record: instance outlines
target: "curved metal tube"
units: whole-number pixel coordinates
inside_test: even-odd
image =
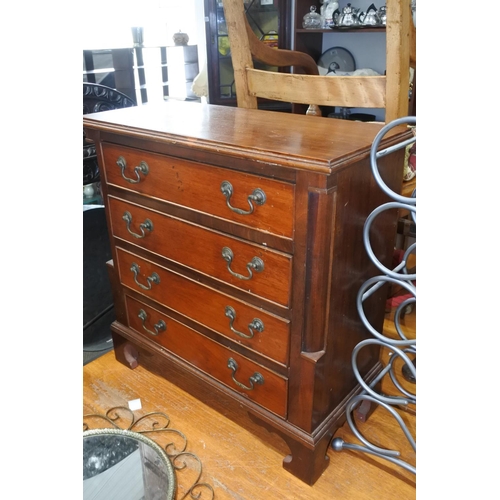
[[[369,331],[374,336],[381,341],[386,344],[405,346],[416,344],[416,340],[397,340],[387,337],[375,329],[370,323],[364,312],[363,303],[365,296],[365,290],[370,289],[373,283],[388,282],[396,284],[404,288],[416,298],[416,288],[410,283],[392,278],[387,276],[376,276],[366,281],[361,287],[357,296],[357,305],[358,313],[364,325]]]
[[[416,468],[410,464],[402,460],[389,456],[382,455],[373,451],[367,447],[355,444],[348,443],[344,442],[341,438],[334,438],[332,442],[332,448],[336,451],[349,450],[362,452],[371,454],[377,456],[393,463],[405,469],[414,474],[416,474]]]
[[[407,308],[416,304],[416,272],[408,273],[408,260],[411,254],[416,252],[416,241],[404,252],[403,261],[392,270],[383,266],[372,250],[370,239],[370,228],[375,218],[382,212],[390,209],[407,210],[416,225],[416,188],[410,198],[401,196],[388,188],[381,178],[378,170],[377,159],[416,142],[416,137],[377,152],[381,139],[393,128],[403,124],[416,124],[416,117],[406,117],[394,121],[382,128],[373,142],[370,155],[372,172],[379,186],[394,202],[386,203],[376,208],[367,218],[363,232],[363,242],[370,260],[384,274],[370,278],[361,286],[357,296],[357,310],[363,325],[374,338],[364,340],[354,348],[351,361],[354,374],[362,390],[361,394],[352,398],[346,406],[346,419],[354,435],[361,441],[363,445],[346,443],[340,438],[334,438],[331,445],[334,450],[339,451],[346,449],[372,454],[389,461],[415,474],[416,467],[398,458],[401,454],[396,450],[389,450],[377,446],[364,436],[356,426],[353,413],[363,402],[380,406],[389,412],[397,422],[412,448],[416,451],[416,441],[395,407],[416,404],[416,395],[407,388],[407,384],[402,384],[396,372],[396,361],[403,361],[402,376],[410,383],[416,383],[416,365],[409,356],[416,356],[416,339],[408,339],[402,328],[401,319]],[[408,297],[404,298],[394,311],[394,322],[397,338],[389,337],[378,331],[371,325],[364,312],[363,302],[387,283],[397,285],[408,292]],[[376,345],[389,350],[391,355],[387,364],[368,385],[363,379],[357,364],[358,355],[363,348],[371,345]],[[395,395],[378,392],[382,381],[387,375],[397,391]]]
[[[412,212],[416,212],[416,207],[410,206],[395,202],[390,202],[376,208],[369,216],[365,222],[363,233],[363,239],[366,251],[372,262],[384,273],[388,276],[398,279],[400,279],[402,275],[389,269],[383,265],[375,255],[372,249],[370,241],[370,229],[372,224],[375,219],[381,212],[392,209],[406,209]],[[410,280],[416,280],[416,274],[407,274],[403,279]],[[404,270],[406,266],[406,262],[403,268]],[[414,245],[416,248],[416,243]]]
[[[372,397],[368,395],[358,395],[351,400],[348,404],[346,414],[347,419],[352,430],[358,438],[361,441],[369,448],[375,452],[382,455],[395,456],[400,456],[400,452],[396,450],[390,450],[376,446],[364,437],[358,430],[352,417],[352,411],[361,401],[365,400],[376,403],[388,411],[392,415],[399,425],[414,450],[416,450],[416,444],[411,433],[399,413],[389,404],[382,402],[377,398]]]
[[[413,364],[406,354],[401,350],[394,346],[380,341],[376,339],[368,339],[359,343],[354,349],[352,355],[352,365],[354,374],[359,383],[368,394],[373,397],[378,399],[378,401],[388,404],[405,405],[412,403],[414,403],[407,398],[403,398],[398,396],[388,396],[382,395],[373,390],[373,388],[366,383],[361,375],[357,365],[357,357],[361,349],[369,345],[378,345],[382,347],[388,347],[404,360],[404,362],[410,365],[409,367],[412,374],[416,379],[416,370]],[[387,367],[391,370],[391,364]]]
[[[411,205],[416,205],[416,197],[405,197],[391,190],[384,182],[378,170],[377,159],[416,142],[416,137],[412,138],[380,151],[377,151],[381,141],[388,132],[399,125],[416,125],[416,117],[412,116],[408,116],[394,120],[388,124],[385,125],[377,134],[372,144],[370,155],[370,161],[372,173],[380,188],[391,198],[397,201]]]

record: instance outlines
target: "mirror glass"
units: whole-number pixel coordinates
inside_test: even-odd
[[[170,500],[174,498],[176,486],[174,469],[166,453],[155,442],[141,434],[130,431],[115,429],[97,429],[83,432],[83,500]]]

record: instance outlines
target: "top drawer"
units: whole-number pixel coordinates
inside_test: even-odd
[[[250,227],[292,239],[293,234],[294,186],[283,182],[248,174],[130,148],[123,146],[103,143],[106,182],[109,184],[132,190],[142,194],[197,210]]]

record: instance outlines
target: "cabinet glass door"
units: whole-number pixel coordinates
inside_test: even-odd
[[[212,4],[210,32],[208,41],[209,45],[209,58],[211,62],[209,70],[213,73],[209,79],[210,91],[210,102],[217,104],[229,104],[234,105],[236,99],[233,68],[231,59],[230,46],[223,8],[223,0],[207,0]],[[282,39],[280,31],[283,27],[281,25],[282,11],[280,14],[279,0],[243,0],[245,12],[250,25],[259,39],[273,47],[282,47],[287,44]],[[257,69],[272,69],[255,60],[254,64]]]

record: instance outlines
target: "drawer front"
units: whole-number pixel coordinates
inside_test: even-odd
[[[108,203],[113,236],[140,246],[161,256],[239,288],[287,307],[289,302],[291,273],[291,256],[257,245],[251,244],[215,231],[151,210],[109,196]]]
[[[281,417],[286,418],[287,384],[286,379],[198,333],[184,325],[154,309],[127,296],[127,313],[130,327],[150,340],[160,345],[202,371]]]
[[[125,286],[219,333],[224,336],[286,366],[288,359],[290,328],[289,321],[252,306],[148,261],[118,247],[118,268],[121,281]],[[159,278],[159,284],[151,283],[151,289],[146,290],[140,287],[135,280],[135,274],[130,269],[134,263],[140,267],[140,274],[136,280],[142,284],[148,284],[146,278],[156,273]]]
[[[150,153],[112,144],[103,144],[106,181],[110,184],[129,189],[142,194],[197,210],[247,226],[289,238],[293,237],[294,186],[283,182],[230,170],[192,162],[154,153]],[[252,213],[238,213],[242,211]]]

